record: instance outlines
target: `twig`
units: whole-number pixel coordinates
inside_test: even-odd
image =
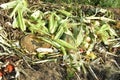
[[[50,60],[45,60],[33,62],[34,63],[43,63],[52,61],[56,61],[58,59],[48,59]]]
[[[100,80],[98,78],[92,69],[90,65],[88,67],[91,73],[96,80]]]
[[[115,20],[104,17],[96,17],[93,16],[89,17],[84,17],[89,20],[93,19],[98,20],[96,19],[106,21],[111,21],[115,22]]]

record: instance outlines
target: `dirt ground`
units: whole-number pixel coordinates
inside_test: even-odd
[[[19,66],[22,70],[20,74],[21,74],[19,78],[19,80],[66,80],[66,71],[65,67],[60,65],[60,64],[54,62],[50,62],[48,63],[43,63],[39,64],[31,65],[32,69],[28,66],[24,65],[27,63],[22,63],[17,66],[17,67]],[[7,16],[7,11],[0,10],[0,26],[4,26],[5,30],[9,33],[8,36],[8,38],[13,40],[14,39],[19,40],[22,35],[23,37],[23,33],[16,29],[12,29],[11,27],[7,25],[7,22],[11,21]],[[12,78],[10,79],[10,74],[5,76],[8,76],[3,79],[3,80],[16,80]],[[8,0],[1,0],[0,3],[0,4],[10,1]],[[6,58],[2,56],[1,58],[0,56],[1,60]],[[11,58],[10,56],[9,58]]]
[[[67,70],[66,66],[61,65],[61,63],[59,62],[51,62],[35,64],[30,63],[30,65],[26,64],[28,63],[24,61],[19,57],[8,56],[10,57],[2,56],[0,56],[0,60],[4,62],[5,62],[4,60],[9,58],[10,59],[12,58],[12,62],[18,62],[17,69],[18,67],[20,71],[20,75],[18,80],[79,80],[77,76],[76,78],[76,74],[74,77],[70,78],[68,78]],[[3,26],[6,32],[8,32],[8,38],[12,40],[15,39],[15,40],[19,40],[23,34],[20,30],[16,29],[13,29],[9,26],[8,26],[7,22],[11,22],[11,19],[7,16],[8,12],[9,11],[6,11],[0,10],[0,26]],[[109,70],[104,67],[104,68],[98,65],[97,67],[93,67],[95,72],[99,78],[99,80],[120,80],[120,73],[115,71],[114,71],[112,66],[107,66],[107,65],[105,66],[109,68]],[[16,80],[14,79],[9,76],[13,74],[9,74],[4,76],[5,78],[2,80]],[[120,67],[120,50],[118,51],[119,57],[115,57],[112,59],[115,59],[119,65]],[[95,80],[90,74],[92,73],[88,73],[87,77],[85,78],[87,79],[81,79],[84,80]],[[119,15],[120,13],[120,9],[115,10],[111,9],[116,13],[117,19],[118,20],[120,19]],[[10,1],[8,0],[1,0],[0,3],[0,4]],[[82,76],[82,73],[78,72],[78,75],[81,76]],[[13,73],[15,75],[16,73],[17,72]],[[14,57],[15,60],[13,60]]]

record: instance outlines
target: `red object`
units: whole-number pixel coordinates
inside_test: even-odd
[[[83,53],[85,51],[81,48],[79,49],[80,53]]]
[[[4,72],[10,73],[14,70],[14,66],[11,64],[9,64],[5,67]]]
[[[0,71],[0,77],[4,76],[3,75],[2,71],[1,73]]]

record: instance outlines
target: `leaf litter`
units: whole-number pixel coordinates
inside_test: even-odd
[[[4,24],[2,24],[7,22],[5,21],[1,24],[0,43],[1,51],[0,49],[1,61],[1,72],[0,70],[1,75],[1,79],[10,79],[26,80],[30,80],[30,76],[33,75],[30,73],[35,73],[36,78],[33,76],[31,80],[35,80],[39,79],[43,80],[53,80],[51,79],[60,80],[71,80],[76,79],[81,80],[83,79],[88,80],[98,80],[111,79],[120,74],[120,67],[119,58],[120,46],[119,41],[120,41],[119,37],[120,29],[117,23],[119,22],[116,18],[115,20],[114,14],[110,11],[105,10],[107,9],[96,8],[89,6],[78,5],[77,7],[73,7],[74,4],[59,4],[45,3],[41,2],[37,4],[33,4],[27,8],[26,5],[27,7],[25,0],[22,0],[21,3],[23,2],[23,6],[25,7],[21,8],[20,4],[16,2],[16,6],[14,5],[13,7],[13,5],[9,7],[10,6],[8,5],[13,3],[5,4],[1,4],[1,7],[5,9],[7,4],[8,8],[12,8],[11,15],[8,14],[7,16],[13,17],[11,22],[11,26],[9,27],[12,31],[12,32],[8,31],[9,32],[6,32],[6,28]],[[26,36],[30,34],[34,34],[35,36],[32,41],[29,42],[33,44],[33,48],[37,43],[40,48],[36,49],[32,52],[29,52],[26,47],[26,49],[21,48],[21,45],[19,45],[20,41],[22,35]],[[43,50],[44,43],[50,44],[50,48],[44,48]],[[38,49],[42,49],[41,51],[36,52],[36,50],[40,50]],[[52,52],[46,51],[48,50],[53,50]],[[25,76],[25,79],[23,78],[21,76]],[[1,17],[4,18],[4,15],[3,17],[1,13]],[[15,9],[19,7],[19,10]],[[18,30],[15,32],[13,32],[14,30]],[[16,37],[14,35],[20,35]],[[8,37],[14,37],[13,39]],[[41,76],[37,74],[41,74],[43,76]],[[14,57],[15,60],[11,59]],[[9,20],[11,18],[8,18],[8,22]],[[4,59],[6,60],[1,60]],[[50,75],[45,75],[48,74]]]

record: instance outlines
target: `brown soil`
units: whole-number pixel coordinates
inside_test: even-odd
[[[28,64],[22,60],[18,66],[17,64],[18,69],[20,69],[20,75],[19,80],[80,80],[76,77],[70,78],[66,77],[68,76],[66,67],[61,65],[59,62],[55,63],[56,62],[50,62],[44,63],[34,64],[30,63],[29,62],[30,66],[26,65]],[[0,26],[3,26],[6,32],[8,32],[8,38],[12,40],[15,39],[15,40],[19,40],[23,34],[20,30],[11,28],[12,27],[8,25],[7,22],[11,22],[11,20],[7,15],[8,11],[6,11],[0,10]],[[100,66],[93,68],[95,72],[99,77],[100,80],[106,80],[107,77],[107,80],[120,80],[120,73],[112,71],[110,71],[106,70],[106,69],[102,67],[101,69]],[[116,16],[119,21],[120,17],[120,9],[109,9],[116,13]],[[92,73],[88,73],[88,76],[85,78],[88,80],[95,80],[90,74]],[[115,57],[115,59],[118,63],[120,67],[120,57]],[[10,79],[9,75],[11,74],[9,74],[5,76],[8,76],[3,79],[4,80],[13,80],[15,79]],[[1,0],[0,3],[0,4],[10,1],[8,0]],[[4,59],[6,58],[2,56],[2,57],[0,56],[0,60]],[[17,61],[21,60],[20,56],[19,58],[18,56],[18,60],[15,60],[16,61]],[[79,76],[83,75],[80,73],[78,73]],[[108,75],[109,71],[111,73],[112,74]],[[12,60],[13,63],[14,61],[14,60]],[[109,67],[110,69],[110,66],[106,66]],[[85,80],[84,78],[83,80]]]
[[[36,65],[30,64],[31,68],[30,67],[25,64],[27,63],[22,63],[17,66],[18,67],[19,67],[21,71],[20,70],[20,75],[19,80],[66,80],[66,71],[65,67],[61,66],[60,65],[60,64],[53,62],[47,62],[49,63],[34,64]],[[23,34],[24,33],[20,32],[21,31],[17,29],[13,29],[9,24],[8,26],[8,22],[11,22],[11,20],[7,15],[8,11],[4,10],[0,10],[0,26],[4,26],[3,27],[8,34],[8,38],[11,40],[19,40]],[[2,80],[16,80],[14,79],[10,79],[10,77],[8,77],[12,74],[5,75],[5,78]],[[0,4],[11,1],[9,0],[1,0],[0,3]],[[0,57],[1,61],[3,60],[1,59],[6,59],[5,57],[1,56]]]
[[[20,78],[22,80],[66,80],[66,73],[64,72],[66,72],[64,68],[58,64],[57,63],[49,62],[50,63],[45,63],[34,65],[32,65],[33,70],[28,68],[25,68],[24,66],[24,71],[25,71],[27,75],[21,75]]]

